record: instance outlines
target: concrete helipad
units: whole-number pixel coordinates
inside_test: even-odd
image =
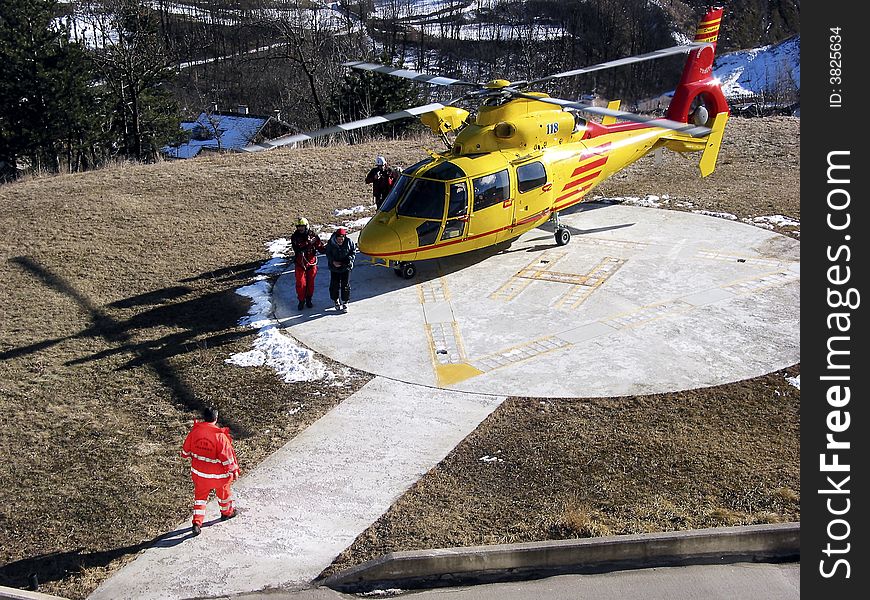
[[[348,314],[334,312],[326,290],[329,276],[324,264],[319,276],[314,308],[297,311],[292,271],[280,278],[275,287],[276,317],[294,338],[316,351],[352,367],[409,383],[475,393],[541,397],[596,397],[667,392],[721,384],[768,373],[799,362],[799,241],[754,226],[707,215],[622,205],[588,204],[561,219],[574,234],[568,246],[556,247],[551,230],[535,229],[507,245],[436,260],[420,261],[418,276],[407,281],[360,255],[351,277],[352,297]]]

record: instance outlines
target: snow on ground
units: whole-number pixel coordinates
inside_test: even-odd
[[[799,390],[800,390],[800,375],[798,375],[794,377],[785,377],[788,382]]]
[[[791,89],[800,90],[800,36],[796,35],[777,44],[753,49],[729,53],[717,57],[714,66],[714,76],[720,80],[722,89],[727,98],[749,96]]]
[[[759,216],[739,219],[736,215],[729,213],[695,209],[690,212],[735,221],[739,220],[745,223],[771,230],[778,228],[796,228],[788,232],[799,235],[800,221],[781,215]],[[675,207],[691,209],[692,203],[688,201],[676,200],[665,194],[660,196],[656,195],[648,195],[644,197],[614,197],[594,196],[590,201],[608,204],[622,204],[653,208],[664,208]]]
[[[257,275],[253,283],[236,290],[237,294],[251,299],[252,304],[248,314],[239,321],[239,325],[258,329],[258,334],[254,341],[252,350],[234,354],[225,361],[240,367],[269,366],[286,382],[310,381],[323,379],[334,380],[340,377],[346,380],[350,375],[350,369],[343,369],[340,374],[327,370],[324,364],[315,357],[313,352],[296,344],[291,337],[283,332],[274,318],[272,299],[272,285],[270,278],[281,274],[289,267],[285,254],[290,245],[289,239],[280,238],[266,245],[272,257],[256,271]]]

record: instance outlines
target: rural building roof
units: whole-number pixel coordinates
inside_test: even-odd
[[[162,150],[165,156],[169,158],[191,158],[196,156],[204,149],[215,150],[238,151],[254,141],[272,117],[243,114],[242,113],[204,112],[194,121],[181,122],[181,128],[190,133],[190,140],[177,146],[165,146]]]

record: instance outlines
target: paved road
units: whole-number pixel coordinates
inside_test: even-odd
[[[524,582],[498,583],[468,587],[442,588],[431,590],[407,592],[398,596],[424,600],[716,600],[754,599],[773,600],[796,600],[800,598],[800,565],[796,562],[779,564],[755,563],[654,568],[590,575],[564,575]],[[337,593],[326,588],[310,590],[243,595],[232,600],[332,600],[357,599],[361,596]],[[367,597],[394,597],[385,592]]]

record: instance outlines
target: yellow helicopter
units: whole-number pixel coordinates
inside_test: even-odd
[[[409,280],[417,273],[414,261],[454,255],[510,240],[549,221],[555,225],[555,244],[564,245],[570,241],[570,230],[559,223],[558,212],[581,202],[595,186],[643,156],[662,147],[678,152],[702,152],[699,166],[703,177],[713,172],[730,110],[712,68],[723,8],[710,8],[699,24],[693,43],[556,74],[532,81],[495,80],[480,84],[364,62],[345,63],[349,66],[438,85],[470,86],[474,90],[446,104],[435,103],[394,113],[273,140],[254,149],[262,149],[418,115],[449,147],[444,153],[431,152],[427,158],[404,170],[378,211],[360,232],[358,246],[360,251],[394,268],[397,274]],[[552,97],[526,88],[560,78],[686,52],[689,56],[664,118],[652,118],[621,111],[617,100],[606,108]],[[473,121],[469,112],[451,104],[472,99],[480,103]],[[600,115],[601,123],[583,118],[581,114]],[[447,138],[448,133],[456,134],[452,144]]]

